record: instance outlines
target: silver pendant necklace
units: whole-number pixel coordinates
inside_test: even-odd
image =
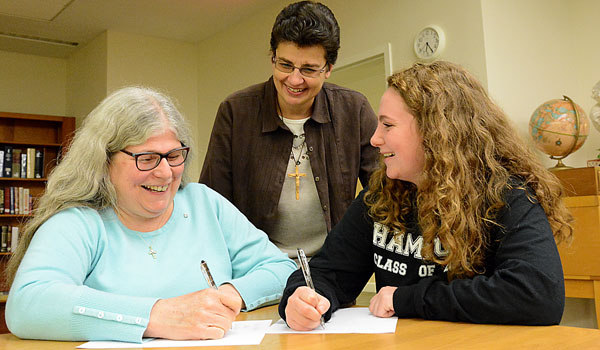
[[[156,254],[157,256],[158,252],[152,248],[153,243],[154,239],[149,245],[148,243],[139,232],[135,231],[139,238],[147,245],[148,245],[148,255],[151,255],[153,259],[157,259]]]

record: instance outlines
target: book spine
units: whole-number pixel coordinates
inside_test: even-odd
[[[26,174],[27,172],[27,178],[34,178],[35,160],[35,149],[33,148],[27,148],[27,169]]]
[[[25,203],[24,196],[24,192],[25,188],[21,187],[19,187],[19,200],[20,214],[23,215],[25,214],[25,208],[24,201]]]
[[[16,251],[17,245],[18,244],[19,228],[18,226],[13,226],[11,231],[11,251]]]
[[[43,150],[37,149],[36,148],[35,155],[35,170],[34,172],[35,178],[43,178],[44,176],[44,171],[43,167],[44,161],[44,154]]]
[[[10,189],[9,187],[5,187],[4,192],[4,214],[10,214]]]
[[[0,188],[0,214],[4,214],[4,196],[5,190],[4,188]]]
[[[19,215],[21,214],[20,209],[20,187],[14,187],[14,213],[15,215]]]
[[[6,145],[4,151],[5,151],[4,156],[4,162],[3,177],[11,177],[12,175],[12,146]]]
[[[7,251],[8,235],[8,226],[4,225],[3,227],[2,225],[2,230],[0,242],[0,252],[5,252]]]
[[[22,214],[27,215],[31,214],[30,201],[30,192],[29,188],[24,188],[23,193],[23,206],[24,210]]]
[[[15,214],[15,187],[12,187],[11,185],[10,190],[10,214],[13,215]]]
[[[0,148],[0,177],[3,177],[4,175],[4,156],[5,152],[3,147],[1,150]]]
[[[12,250],[12,227],[10,226],[8,226],[7,233],[7,243],[6,252],[11,252]]]
[[[20,168],[21,165],[20,158],[22,150],[18,148],[14,148],[13,150],[12,165],[12,177],[15,178],[19,178],[21,173]]]
[[[21,172],[20,177],[22,178],[26,178],[27,164],[27,156],[26,152],[22,152],[21,155]]]

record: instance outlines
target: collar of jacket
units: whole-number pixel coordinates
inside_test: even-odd
[[[264,116],[262,119],[262,132],[271,132],[280,127],[286,130],[288,129],[278,115],[277,110],[276,97],[277,99],[277,91],[274,85],[273,78],[272,76],[266,83],[264,92],[262,105],[265,109],[260,113]],[[313,112],[310,118],[314,121],[322,124],[331,122],[331,119],[328,110],[327,94],[325,90],[327,82],[323,86],[323,87],[314,100],[313,105]]]

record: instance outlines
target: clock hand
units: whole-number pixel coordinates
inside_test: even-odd
[[[429,48],[429,51],[430,49],[432,54],[433,52],[433,50],[427,41],[426,43],[426,47]]]

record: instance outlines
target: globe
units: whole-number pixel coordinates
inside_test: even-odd
[[[565,167],[561,160],[581,147],[586,140],[589,133],[589,121],[583,109],[566,96],[562,99],[554,99],[545,102],[535,109],[530,119],[529,126],[529,133],[536,147],[543,152],[549,155],[551,159],[559,160],[556,168]]]
[[[595,104],[590,111],[590,118],[595,128],[600,132],[600,103]],[[600,152],[597,156],[597,159],[600,159]]]
[[[594,105],[590,111],[590,117],[595,128],[599,131],[600,131],[600,103]]]

